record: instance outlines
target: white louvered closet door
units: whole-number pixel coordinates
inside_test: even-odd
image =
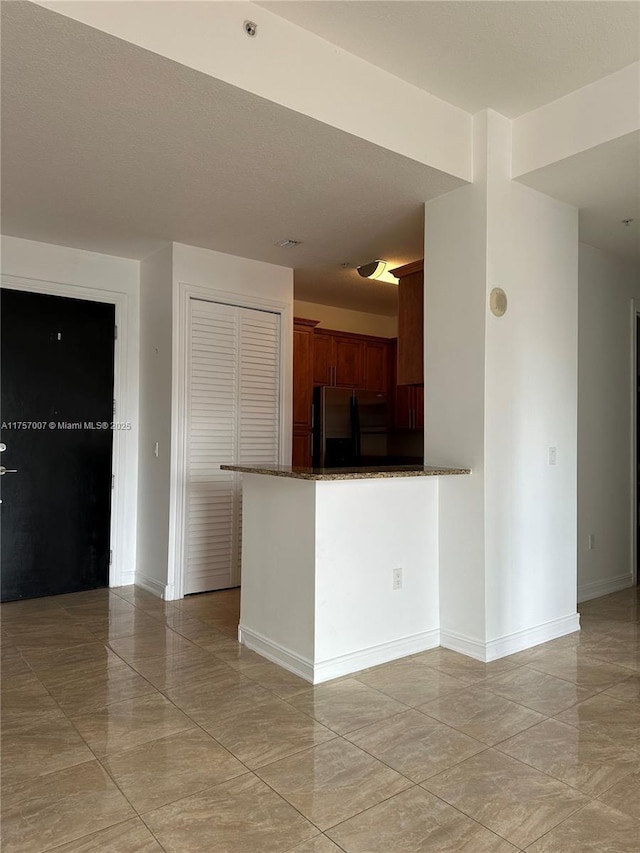
[[[222,463],[255,464],[277,464],[279,457],[279,400],[280,318],[278,314],[192,299],[190,305],[190,327],[187,414],[187,473],[185,594],[230,587],[240,583],[241,525],[241,477],[219,469]]]

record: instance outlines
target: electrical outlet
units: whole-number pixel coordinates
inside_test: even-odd
[[[548,447],[548,464],[551,466],[555,466],[557,463],[557,447]]]
[[[595,534],[591,533],[588,537],[588,549],[591,550],[595,549]]]
[[[403,572],[402,568],[397,568],[393,570],[393,588],[394,590],[402,588]]]
[[[157,457],[159,456],[159,443],[155,441],[153,451],[154,452],[154,456]]]

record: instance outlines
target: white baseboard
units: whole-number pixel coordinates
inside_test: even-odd
[[[133,585],[135,582],[135,572],[131,571],[118,574],[117,578],[114,578],[113,583],[110,578],[109,588],[112,588]]]
[[[564,616],[539,625],[501,637],[497,639],[484,643],[454,632],[441,631],[440,643],[444,647],[484,662],[490,662],[577,631],[580,629],[579,613]]]
[[[161,599],[165,599],[166,588],[164,584],[139,572],[136,572],[135,577],[135,584]]]
[[[238,641],[243,644],[249,649],[255,651],[264,657],[311,683],[314,683],[313,672],[314,668],[312,661],[302,657],[258,633],[239,624],[238,631]]]
[[[320,662],[314,662],[300,656],[256,632],[241,625],[238,630],[238,640],[249,648],[313,684],[317,684],[374,666],[431,649],[439,645],[439,633],[437,629],[392,641]]]
[[[610,578],[578,585],[578,602],[582,602],[613,593],[632,586],[634,582],[633,574],[630,572]]]
[[[319,683],[408,656],[437,647],[440,642],[440,633],[438,629],[433,630],[398,639],[316,663],[314,667],[314,683]]]

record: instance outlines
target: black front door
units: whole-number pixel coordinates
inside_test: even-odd
[[[110,529],[115,309],[113,305],[7,289],[0,290],[1,333],[0,374],[1,388],[1,425],[0,480],[1,498],[0,591],[2,600],[38,597],[108,586]]]

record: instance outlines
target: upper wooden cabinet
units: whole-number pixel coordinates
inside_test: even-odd
[[[395,269],[392,272],[399,280],[398,323],[397,376],[396,380],[398,385],[418,385],[423,383],[423,337],[424,315],[423,299],[424,287],[424,261],[420,260]]]
[[[313,381],[314,385],[327,385],[339,387],[356,388],[362,388],[364,359],[363,340],[361,336],[321,329],[316,329],[314,333],[314,344]]]
[[[299,427],[311,428],[312,406],[313,372],[314,329],[318,321],[295,318],[293,329],[293,424],[294,428]]]
[[[381,391],[386,391],[389,387],[389,357],[390,343],[387,341],[377,341],[365,340],[363,347],[363,382],[361,387],[366,390]]]

